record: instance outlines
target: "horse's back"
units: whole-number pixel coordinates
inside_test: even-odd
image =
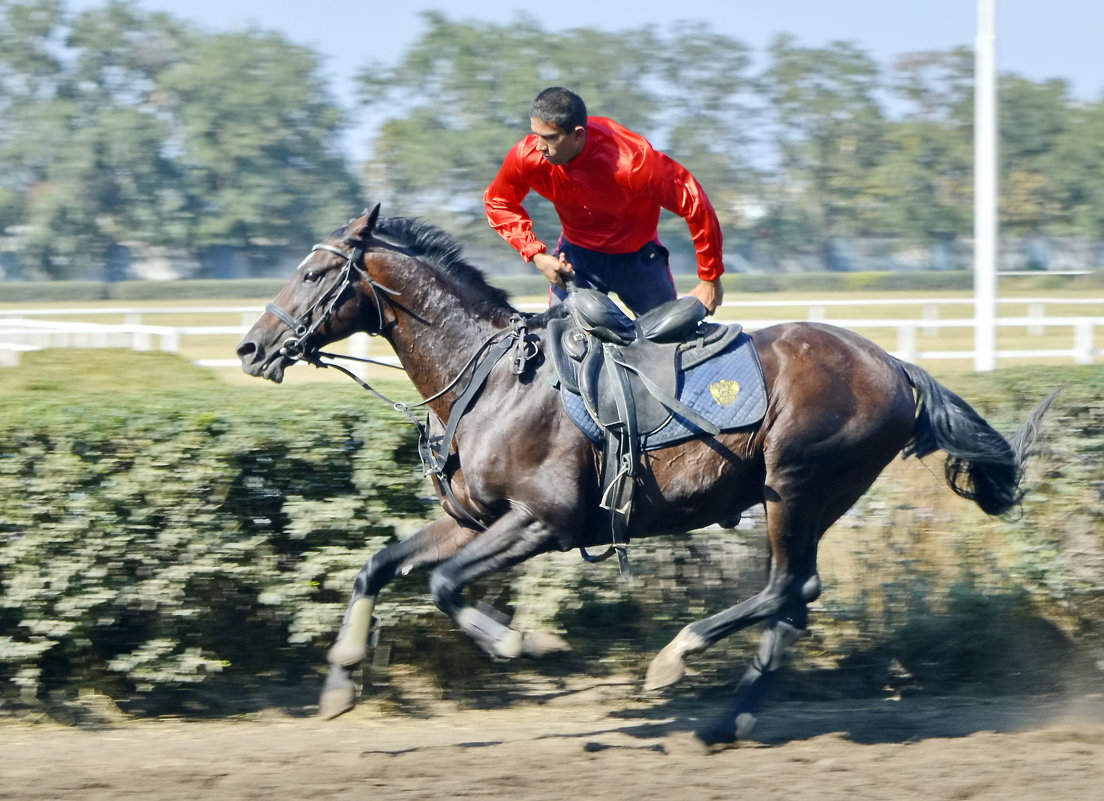
[[[917,409],[911,385],[896,359],[875,343],[851,331],[826,324],[799,322],[776,325],[756,332],[752,336],[763,367],[769,399],[765,428],[773,429],[773,441],[799,450],[836,448],[842,450],[876,448],[895,454],[909,441]]]

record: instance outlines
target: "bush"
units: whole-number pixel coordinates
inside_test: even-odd
[[[333,391],[261,396],[220,387],[216,391],[117,394],[76,398],[8,396],[2,403],[4,423],[0,431],[0,574],[0,685],[9,702],[68,698],[79,688],[93,688],[120,699],[176,692],[199,683],[247,685],[293,680],[319,663],[344,606],[354,573],[369,555],[425,514],[412,426],[397,426],[388,409],[369,406],[361,396],[335,403]]]
[[[100,363],[74,350],[69,361],[31,353],[22,368],[36,376],[0,398],[0,699],[8,708],[73,699],[83,687],[107,693],[131,710],[162,711],[200,702],[241,708],[243,692],[305,682],[311,693],[358,568],[372,552],[438,514],[420,471],[413,428],[355,387],[230,388],[168,354],[116,354]],[[870,676],[897,659],[925,682],[987,681],[999,658],[1039,633],[1100,649],[1098,622],[1104,611],[1104,367],[1008,370],[956,380],[954,387],[1001,430],[1011,430],[1052,385],[1067,385],[1045,425],[1051,437],[1030,479],[1033,487],[1019,522],[993,522],[945,488],[934,455],[927,468],[899,460],[825,539],[820,561],[827,589],[814,610],[812,644],[798,649],[801,670],[841,672],[858,665]],[[651,655],[686,622],[707,616],[761,589],[766,566],[765,533],[754,519],[734,533],[714,531],[634,543],[634,582],[621,582],[613,565],[589,566],[574,553],[548,555],[476,584],[471,593],[518,617],[518,625],[564,631],[576,649],[566,668],[589,675],[642,671]],[[393,661],[458,692],[504,697],[504,688],[525,688],[517,672],[485,659],[430,603],[424,574],[389,585],[378,607]],[[724,684],[750,658],[751,630],[695,660],[700,685]],[[105,390],[104,373],[119,376],[118,389]]]

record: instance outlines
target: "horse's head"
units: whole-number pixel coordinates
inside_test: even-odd
[[[377,332],[382,325],[384,295],[389,291],[375,282],[368,273],[364,256],[372,241],[372,233],[379,218],[379,204],[317,244],[296,269],[289,281],[237,346],[243,369],[248,374],[281,383],[286,368],[298,360],[311,360],[318,349],[359,331]]]

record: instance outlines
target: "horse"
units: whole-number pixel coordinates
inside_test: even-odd
[[[458,240],[423,220],[380,216],[379,205],[337,229],[313,248],[236,348],[245,373],[280,383],[288,367],[301,361],[323,364],[320,348],[360,331],[387,339],[428,410],[423,438],[443,514],[418,531],[376,552],[358,572],[336,640],[327,655],[328,669],[318,714],[331,719],[355,707],[353,670],[366,657],[376,599],[390,580],[415,570],[429,570],[428,587],[435,605],[488,654],[499,659],[545,656],[568,648],[558,634],[514,630],[500,613],[465,603],[464,590],[473,581],[543,553],[610,544],[600,485],[602,452],[565,413],[552,365],[543,352],[549,324],[563,315],[562,306],[525,316],[464,257]],[[898,453],[920,457],[943,450],[946,482],[952,491],[994,516],[1011,513],[1022,503],[1024,466],[1051,398],[1044,400],[1013,437],[1005,439],[970,406],[922,368],[898,359],[854,332],[817,322],[786,322],[751,333],[769,397],[761,421],[737,430],[709,433],[640,455],[641,469],[633,481],[633,511],[625,533],[632,539],[693,531],[734,519],[754,505],[764,507],[770,562],[765,586],[751,597],[683,628],[650,662],[643,684],[648,691],[670,686],[684,675],[686,660],[746,626],[765,624],[759,645],[726,710],[695,733],[707,745],[733,743],[751,730],[770,679],[808,625],[808,605],[821,594],[816,555],[821,537],[866,491]],[[397,405],[418,426],[407,406]]]

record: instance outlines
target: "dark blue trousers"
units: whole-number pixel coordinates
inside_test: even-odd
[[[636,316],[678,296],[669,265],[669,252],[661,244],[650,242],[637,252],[622,254],[610,254],[586,249],[573,244],[561,237],[555,256],[562,252],[575,270],[577,285],[581,288],[593,288],[607,294],[614,293]],[[549,303],[554,306],[566,299],[568,293],[556,286],[552,286]]]

